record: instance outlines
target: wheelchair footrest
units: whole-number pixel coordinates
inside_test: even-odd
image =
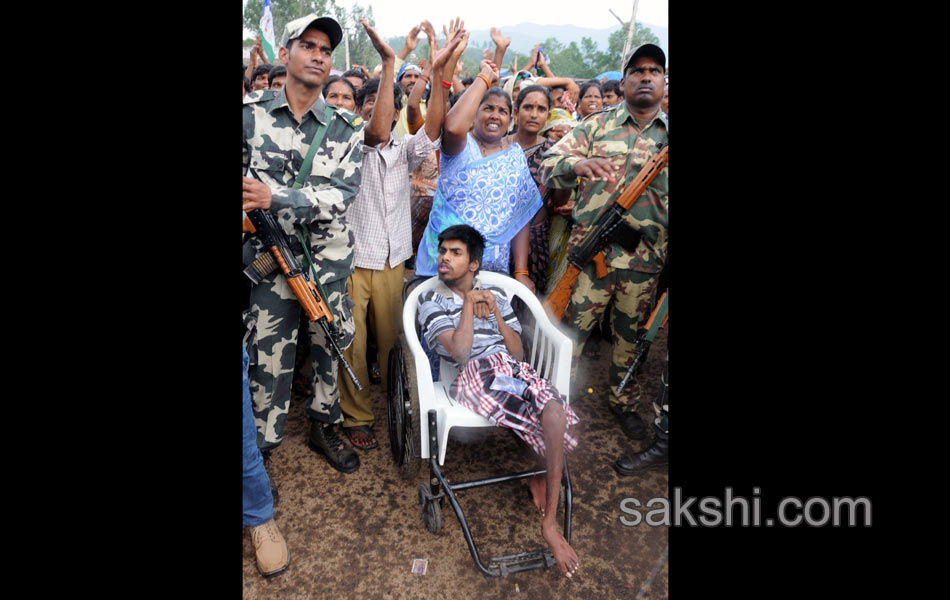
[[[487,569],[501,576],[506,576],[510,574],[533,569],[546,568],[553,566],[556,564],[550,549],[540,549],[532,551],[516,554],[492,558],[488,562]]]

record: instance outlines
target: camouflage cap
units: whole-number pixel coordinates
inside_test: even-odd
[[[629,49],[627,53],[625,54],[621,63],[621,73],[625,74],[627,68],[630,63],[641,57],[646,57],[654,59],[660,65],[666,68],[666,57],[664,51],[658,46],[650,43],[646,43],[634,48]]]
[[[294,20],[287,23],[280,44],[281,47],[287,47],[290,41],[299,37],[303,34],[305,30],[311,27],[318,29],[328,35],[332,51],[339,44],[342,39],[343,34],[342,29],[338,22],[331,17],[325,16],[320,16],[312,13],[303,17]]]

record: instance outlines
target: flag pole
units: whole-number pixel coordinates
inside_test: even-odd
[[[626,55],[631,46],[632,42],[633,35],[635,27],[636,15],[639,0],[634,0],[633,7],[633,11],[629,25],[628,30],[627,36],[624,45],[623,56],[627,56]],[[621,65],[621,70],[623,69],[623,65]]]

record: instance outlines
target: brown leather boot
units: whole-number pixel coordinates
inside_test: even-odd
[[[256,552],[257,568],[264,577],[268,577],[284,572],[289,566],[290,560],[288,546],[273,518],[262,525],[251,528],[251,536]]]

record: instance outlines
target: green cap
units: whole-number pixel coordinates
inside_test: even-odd
[[[339,44],[343,36],[343,32],[341,27],[337,21],[331,17],[325,16],[319,16],[312,13],[308,15],[294,20],[287,23],[280,44],[281,47],[287,47],[290,41],[299,37],[303,34],[306,29],[312,27],[321,31],[328,35],[332,50]]]

